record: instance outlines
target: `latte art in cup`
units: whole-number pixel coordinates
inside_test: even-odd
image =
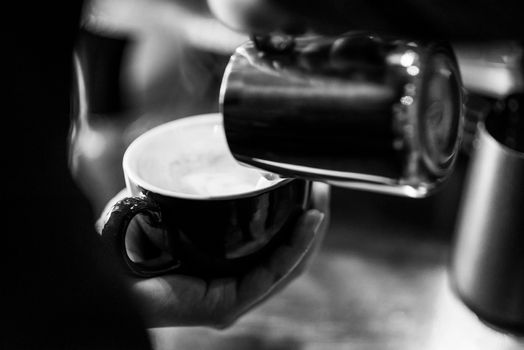
[[[164,133],[159,133],[153,137],[149,137],[142,142],[137,143],[139,149],[133,161],[137,176],[146,183],[165,191],[201,197],[218,197],[242,194],[269,187],[283,180],[273,174],[264,174],[260,170],[239,164],[230,153],[227,143],[222,123],[218,123],[212,128],[205,124],[194,123],[183,129],[164,129]]]
[[[156,180],[158,186],[172,191],[213,197],[243,193],[258,189],[264,188],[273,184],[276,180],[270,181],[262,176],[259,171],[238,164],[230,155],[220,154],[203,154],[196,159],[178,159],[173,161],[168,165],[168,169],[165,176],[158,176]]]
[[[173,179],[178,179],[179,188],[172,188],[176,191],[213,196],[228,195],[246,192],[257,189],[266,187],[272,183],[268,181],[256,171],[232,163],[226,157],[222,156],[211,160],[210,164],[206,164],[190,169],[178,166],[173,166],[170,170]]]

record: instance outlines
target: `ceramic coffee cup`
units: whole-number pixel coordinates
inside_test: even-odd
[[[282,239],[294,224],[298,217],[308,206],[310,191],[310,182],[300,179],[280,178],[271,174],[262,174],[259,170],[241,165],[235,161],[228,148],[220,114],[207,114],[179,119],[159,126],[138,137],[126,150],[123,161],[127,190],[133,195],[118,202],[113,208],[101,234],[115,252],[123,266],[135,275],[147,277],[170,273],[177,273],[216,277],[237,274],[248,268]],[[150,229],[141,240],[145,250],[156,252],[153,259],[137,259],[130,255],[128,229],[131,222],[139,214],[144,215]]]

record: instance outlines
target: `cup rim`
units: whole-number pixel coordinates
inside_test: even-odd
[[[163,196],[177,198],[196,200],[226,200],[252,197],[275,189],[291,182],[294,178],[285,178],[269,186],[246,192],[234,194],[212,196],[186,193],[169,190],[151,184],[140,177],[130,163],[131,156],[139,146],[143,143],[156,135],[166,132],[167,129],[182,128],[187,125],[214,123],[223,123],[223,118],[221,113],[207,113],[205,114],[193,115],[184,117],[168,122],[159,125],[145,132],[132,141],[125,151],[123,158],[122,165],[125,176],[136,185],[143,189]]]

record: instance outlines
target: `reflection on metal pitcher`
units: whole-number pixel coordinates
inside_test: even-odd
[[[334,185],[413,197],[423,197],[431,193],[449,176],[457,154],[462,131],[463,99],[461,79],[453,52],[449,46],[441,43],[421,43],[358,32],[336,37],[299,37],[272,51],[258,41],[248,42],[236,50],[230,61],[223,81],[220,100],[228,142],[232,152],[238,161],[287,176],[308,178],[327,182]]]

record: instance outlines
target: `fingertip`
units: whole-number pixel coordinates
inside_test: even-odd
[[[314,233],[318,232],[319,229],[323,222],[325,217],[325,213],[318,210],[314,209],[314,211],[312,214],[314,217],[314,221],[312,225],[313,229]]]
[[[312,243],[323,221],[325,214],[317,209],[310,209],[303,214],[299,219],[291,235],[291,239],[289,241],[289,245],[294,247],[298,250],[307,250],[308,246],[312,245]]]
[[[324,219],[325,215],[325,213],[317,209],[311,209],[306,212],[304,216],[304,226],[306,227],[310,227],[311,231],[315,234],[319,229]]]

